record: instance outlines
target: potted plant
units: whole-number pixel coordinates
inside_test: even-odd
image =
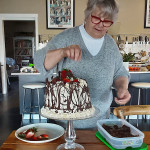
[[[129,71],[129,62],[133,62],[135,60],[135,56],[134,55],[136,54],[129,52],[128,54],[126,53],[122,54],[123,62],[125,68]]]
[[[123,60],[123,62],[133,62],[135,59],[135,54],[130,52],[128,54],[126,53],[122,54]]]

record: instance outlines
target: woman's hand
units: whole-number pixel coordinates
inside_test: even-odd
[[[51,69],[60,61],[65,57],[69,57],[68,58],[76,61],[80,61],[81,59],[82,53],[79,45],[73,45],[63,48],[52,50],[47,52],[46,56],[45,57],[44,66],[46,70],[50,70]]]
[[[115,97],[115,102],[120,105],[124,105],[125,104],[130,100],[131,96],[131,95],[128,90],[123,90],[121,89],[117,91],[117,97]]]
[[[76,61],[80,61],[82,56],[82,54],[81,49],[79,45],[71,45],[71,46],[64,48],[62,48],[62,53],[63,57],[68,57],[68,58]]]
[[[120,76],[122,77],[118,77],[115,81],[115,87],[117,91],[117,97],[114,98],[116,99],[114,99],[117,104],[122,105],[126,104],[129,100],[130,100],[131,96],[128,90],[128,78],[126,77]]]

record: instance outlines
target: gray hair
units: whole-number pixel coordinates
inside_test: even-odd
[[[108,17],[114,21],[117,19],[117,15],[119,11],[119,8],[117,2],[114,0],[88,0],[87,7],[84,12],[85,14],[85,20],[87,19],[95,8],[96,7],[98,7],[100,9],[101,13],[101,15],[106,16],[104,17]]]

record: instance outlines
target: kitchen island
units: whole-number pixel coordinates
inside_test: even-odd
[[[38,83],[40,82],[45,83],[45,81],[46,77],[43,75],[39,73],[12,73],[11,75],[19,76],[19,93],[20,109],[20,114],[22,113],[23,99],[24,93],[23,88],[23,84],[30,83]],[[146,72],[139,72],[135,71],[134,73],[133,71],[131,72],[130,73],[131,76],[130,83],[137,82],[150,82],[150,71]],[[136,88],[131,87],[129,83],[129,90],[132,96],[132,105],[136,105],[137,104],[138,96],[138,89]],[[40,103],[41,107],[43,106],[44,102],[44,90],[40,90]],[[28,89],[26,96],[26,101],[29,101],[31,98],[31,94],[29,93],[27,93],[31,91],[29,90]],[[37,102],[37,95],[35,90],[34,101]],[[143,91],[141,96],[144,98],[145,98],[145,91]],[[113,103],[113,107],[117,106],[117,104]],[[149,93],[147,92],[148,93],[147,96],[148,98],[150,95],[150,91]]]
[[[19,78],[19,98],[20,110],[20,114],[22,114],[23,106],[23,102],[24,92],[23,85],[27,83],[45,83],[45,77],[39,73],[13,73],[10,75],[18,76]],[[26,104],[30,104],[28,102],[30,101],[32,97],[31,96],[31,90],[27,90],[25,100],[26,100]],[[39,90],[40,94],[40,104],[42,107],[44,100],[44,90],[42,89]],[[34,89],[34,101],[33,105],[37,104],[37,93]]]

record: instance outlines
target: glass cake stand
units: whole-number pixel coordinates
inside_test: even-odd
[[[70,119],[63,118],[59,119],[61,118],[58,118],[50,116],[49,117],[47,116],[43,116],[45,115],[41,114],[42,116],[47,118],[59,120],[67,120],[67,125],[64,137],[65,137],[65,139],[66,143],[61,144],[55,149],[58,150],[85,150],[83,146],[79,144],[75,143],[76,135],[76,133],[73,125],[73,121],[76,120],[81,120],[90,118],[95,116],[99,113],[99,109],[97,107],[93,107],[95,108],[95,113],[94,111],[93,115],[86,116],[81,118],[82,117],[76,118],[68,118]]]
[[[65,135],[65,139],[66,143],[60,144],[57,148],[56,150],[85,150],[83,146],[74,142],[76,138],[76,134],[73,124],[73,120],[67,120],[67,125],[65,133],[64,137]]]

